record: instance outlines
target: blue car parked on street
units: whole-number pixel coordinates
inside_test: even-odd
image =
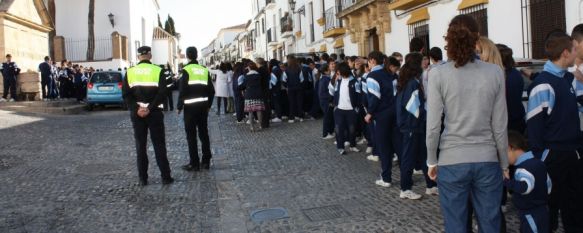
[[[87,85],[87,102],[88,110],[92,110],[95,105],[119,105],[125,109],[127,108],[122,97],[122,84],[125,77],[123,73],[119,71],[100,71],[94,73]]]

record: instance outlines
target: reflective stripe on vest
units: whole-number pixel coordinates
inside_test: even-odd
[[[208,79],[209,73],[208,69],[200,65],[196,64],[189,64],[182,69],[186,71],[189,77],[188,84],[191,85],[208,85]]]
[[[208,97],[199,97],[201,98],[196,98],[188,99],[184,100],[184,104],[190,104],[204,102],[208,101]]]
[[[158,87],[161,69],[160,67],[147,63],[143,63],[129,69],[128,68],[127,75],[128,82],[130,89],[137,86],[152,87]]]

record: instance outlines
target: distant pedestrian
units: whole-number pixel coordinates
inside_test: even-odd
[[[244,92],[245,104],[244,108],[245,112],[249,113],[249,119],[251,127],[251,131],[257,130],[255,127],[255,121],[254,116],[257,115],[257,120],[260,124],[258,129],[261,130],[262,128],[261,124],[264,115],[263,111],[265,110],[265,104],[264,100],[265,94],[262,87],[262,83],[265,81],[262,76],[258,71],[258,68],[255,62],[250,62],[248,66],[249,72],[245,75],[242,83],[240,86]]]
[[[17,81],[17,77],[21,70],[16,63],[12,61],[12,57],[9,53],[6,56],[6,62],[2,63],[2,67],[1,70],[3,78],[3,84],[4,86],[2,99],[0,99],[0,102],[6,102],[9,94],[10,96],[9,102],[14,102],[17,98],[16,91]]]
[[[51,95],[51,87],[52,71],[51,58],[48,56],[46,56],[43,63],[39,64],[38,68],[41,74],[41,87],[42,99],[44,100],[48,100],[50,95]]]

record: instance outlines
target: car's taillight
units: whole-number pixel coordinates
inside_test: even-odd
[[[93,83],[88,83],[87,85],[88,89],[93,89],[93,85],[94,87]]]
[[[118,88],[121,89],[122,89],[122,82],[119,82],[118,84]]]

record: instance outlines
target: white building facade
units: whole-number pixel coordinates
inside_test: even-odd
[[[579,0],[480,0],[428,1],[395,0],[389,5],[391,21],[391,32],[386,35],[386,53],[397,52],[405,53],[409,52],[409,41],[414,37],[419,37],[426,41],[427,48],[436,47],[444,48],[445,44],[443,37],[446,33],[449,22],[455,15],[468,14],[476,18],[481,27],[481,34],[488,37],[496,43],[502,43],[513,49],[515,57],[543,59],[545,57],[543,52],[545,36],[554,29],[561,29],[569,33],[576,24],[583,23],[583,1]]]
[[[95,54],[93,61],[88,61],[86,56],[89,36],[88,16],[90,0],[55,0],[55,23],[56,37],[62,39],[63,58],[88,66],[105,69],[114,69],[131,66],[137,62],[136,49],[141,46],[152,46],[154,29],[157,25],[157,16],[160,8],[158,0],[103,0],[95,1],[94,16]],[[117,54],[112,40],[115,33],[119,34],[121,51]],[[75,27],[71,27],[71,22],[76,22]]]

